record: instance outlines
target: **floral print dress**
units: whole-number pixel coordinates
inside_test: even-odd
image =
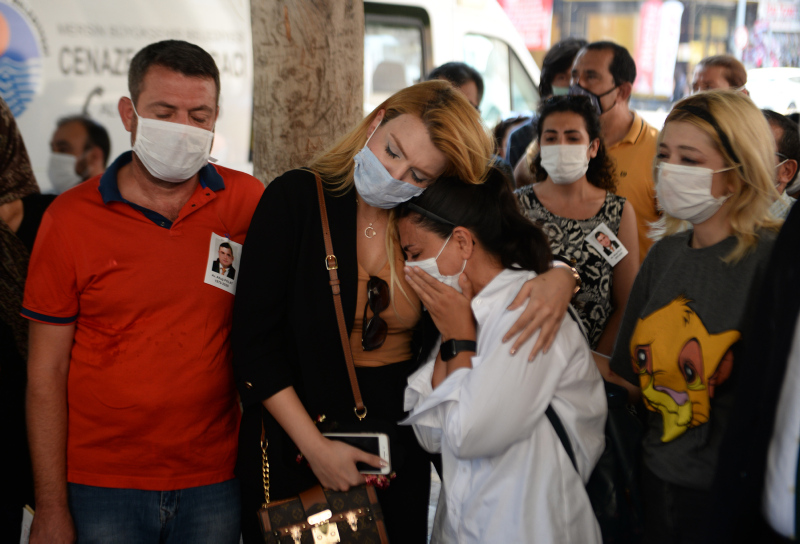
[[[586,238],[600,223],[604,223],[614,234],[618,235],[625,198],[607,192],[605,201],[597,214],[585,220],[569,219],[552,214],[536,197],[531,185],[519,189],[516,193],[522,212],[532,221],[543,230],[550,240],[550,246],[554,255],[568,260],[576,269],[580,275],[583,283],[581,289],[573,300],[573,304],[587,332],[591,349],[595,349],[603,332],[608,319],[614,310],[612,300],[613,268],[602,255],[586,242]]]

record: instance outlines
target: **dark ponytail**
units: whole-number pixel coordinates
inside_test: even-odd
[[[515,268],[543,273],[549,268],[552,257],[547,239],[542,231],[525,217],[519,210],[517,200],[510,190],[507,178],[499,169],[491,168],[487,180],[482,184],[475,185],[466,183],[456,178],[440,178],[421,195],[395,209],[396,219],[410,217],[412,222],[444,238],[448,237],[456,226],[462,226],[470,230],[487,252],[498,258],[504,268]]]

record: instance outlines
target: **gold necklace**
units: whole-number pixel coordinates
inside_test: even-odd
[[[373,222],[369,222],[369,224],[364,230],[364,234],[366,238],[371,239],[377,235],[377,231],[376,230],[373,226]],[[359,202],[358,198],[356,198],[357,205],[358,207]]]

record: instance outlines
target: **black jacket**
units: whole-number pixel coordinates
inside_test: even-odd
[[[262,411],[270,442],[270,466],[284,464],[282,474],[273,468],[272,484],[276,497],[305,489],[316,483],[310,471],[294,462],[295,451],[288,438],[265,410],[261,410],[261,401],[292,385],[312,418],[322,414],[337,421],[354,420],[353,402],[325,260],[326,256],[314,175],[305,170],[293,170],[279,177],[268,186],[254,214],[243,251],[234,310],[232,334],[234,377],[245,409],[241,425],[237,476],[260,466],[259,436]],[[340,196],[325,196],[334,253],[338,260],[343,310],[348,333],[352,330],[357,298],[356,207],[355,191]],[[419,360],[423,352],[426,356],[439,336],[426,312],[416,330],[414,352]],[[281,486],[282,475],[298,489],[294,491]],[[380,392],[362,391],[366,405],[368,395]]]
[[[714,498],[708,542],[757,542],[764,526],[761,510],[768,450],[787,363],[800,307],[800,259],[796,250],[800,245],[800,207],[795,205],[776,241],[755,306],[750,325],[743,338],[750,339],[744,347],[744,356],[737,381],[736,403],[721,448],[713,490]]]

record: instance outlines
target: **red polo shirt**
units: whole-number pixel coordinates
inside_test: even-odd
[[[212,233],[242,244],[263,187],[253,176],[209,164],[200,171],[200,183],[174,223],[154,212],[122,199],[117,186],[117,170],[132,160],[130,151],[119,157],[101,177],[96,177],[59,196],[45,213],[31,258],[22,314],[29,319],[52,324],[76,323],[68,379],[68,405],[67,476],[69,482],[103,487],[168,490],[218,483],[233,478],[240,415],[232,375],[229,335],[234,294],[205,282]]]

